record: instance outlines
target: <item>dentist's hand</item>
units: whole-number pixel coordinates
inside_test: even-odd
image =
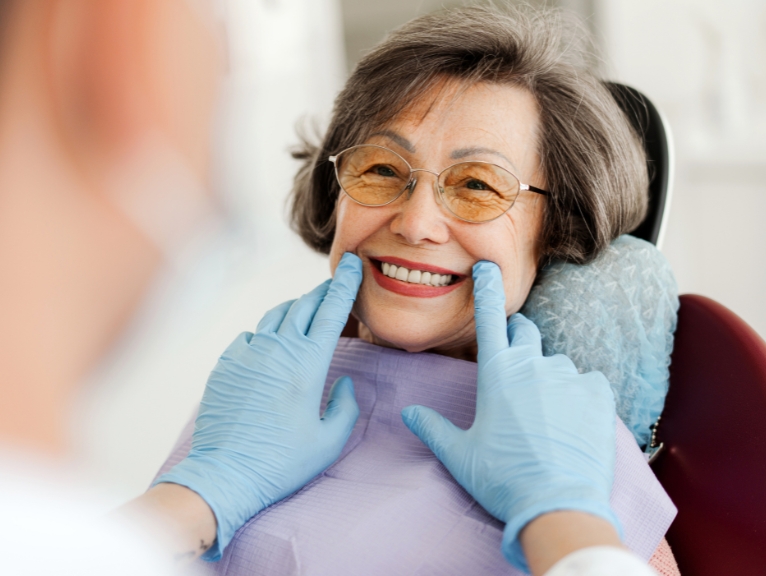
[[[474,266],[475,317],[478,346],[478,381],[476,416],[472,426],[464,432],[434,410],[420,406],[409,406],[402,411],[404,423],[430,448],[458,482],[491,514],[506,523],[503,542],[504,555],[516,567],[526,570],[527,566],[519,541],[519,532],[531,521],[542,514],[558,510],[581,511],[607,519],[619,530],[619,524],[609,505],[615,458],[615,408],[613,394],[605,377],[600,373],[579,374],[572,362],[565,356],[542,357],[540,332],[531,321],[519,314],[514,315],[506,326],[504,289],[499,268],[494,263],[480,262]]]
[[[298,490],[337,459],[351,432],[359,413],[351,380],[347,376],[337,380],[331,390],[326,410],[321,418],[319,412],[323,388],[334,351],[353,304],[362,279],[361,261],[353,254],[344,254],[334,277],[298,300],[285,303],[266,313],[255,333],[242,333],[224,352],[209,378],[196,422],[191,452],[188,457],[156,481],[186,486],[201,496],[211,508],[217,520],[217,541],[204,557],[216,561],[237,530],[251,517],[271,504]]]

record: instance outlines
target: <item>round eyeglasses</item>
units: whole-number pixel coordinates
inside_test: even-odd
[[[364,206],[384,206],[396,200],[407,189],[411,195],[417,183],[416,172],[427,172],[436,176],[434,191],[438,200],[452,215],[467,222],[480,223],[496,219],[512,207],[520,191],[529,191],[544,195],[548,192],[521,182],[514,174],[502,167],[492,163],[479,161],[459,162],[448,167],[438,173],[427,169],[414,169],[399,154],[385,147],[376,145],[357,145],[328,158],[334,165],[337,179],[342,189],[351,199]]]

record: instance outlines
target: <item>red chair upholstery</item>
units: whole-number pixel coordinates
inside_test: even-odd
[[[720,304],[702,296],[686,295],[682,296],[670,374],[670,390],[657,435],[665,447],[653,465],[655,473],[680,511],[667,536],[683,576],[766,575],[766,343],[740,318]]]

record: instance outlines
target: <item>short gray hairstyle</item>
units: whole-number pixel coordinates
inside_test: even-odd
[[[329,127],[319,147],[305,139],[292,155],[303,162],[295,178],[291,199],[291,224],[309,246],[322,253],[329,253],[335,231],[335,205],[340,191],[329,156],[364,141],[373,132],[388,123],[440,81],[450,78],[468,85],[480,82],[512,85],[526,89],[536,98],[540,112],[540,135],[538,150],[548,192],[541,236],[541,264],[556,259],[584,264],[597,256],[615,238],[636,228],[645,216],[648,199],[648,179],[646,157],[639,137],[603,82],[588,69],[593,56],[588,47],[586,31],[559,11],[524,7],[477,6],[447,10],[422,16],[394,31],[360,61],[337,98]]]

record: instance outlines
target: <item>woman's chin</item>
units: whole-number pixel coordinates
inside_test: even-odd
[[[373,344],[385,347],[399,349],[409,352],[421,352],[428,348],[428,342],[423,342],[420,338],[404,337],[400,331],[394,331],[377,328],[374,333],[364,322],[359,322],[359,337],[364,340]]]
[[[476,344],[474,338],[455,339],[455,331],[447,332],[443,334],[432,331],[424,330],[422,326],[404,329],[374,322],[367,323],[359,321],[359,337],[364,340],[376,345],[403,350],[412,353],[416,353],[426,351],[438,353],[453,357],[470,359],[475,357]]]

